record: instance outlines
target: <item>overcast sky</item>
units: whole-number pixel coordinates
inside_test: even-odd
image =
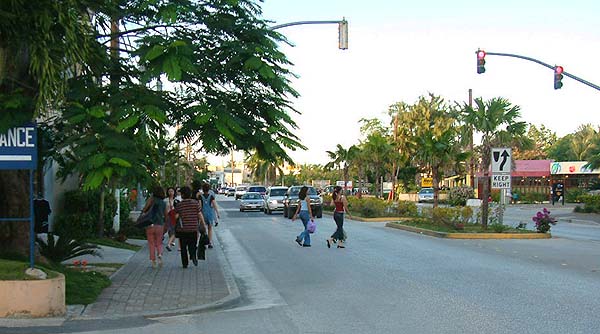
[[[296,21],[348,19],[349,23],[349,50],[338,50],[337,25],[310,25],[290,27],[279,29],[295,46],[281,45],[282,49],[294,64],[292,71],[300,77],[292,82],[301,95],[293,104],[303,114],[293,116],[300,128],[297,133],[309,151],[291,153],[298,163],[326,163],[328,159],[325,151],[333,149],[338,143],[346,147],[357,143],[361,138],[358,121],[362,118],[380,118],[385,121],[388,106],[399,101],[413,103],[421,95],[432,92],[450,101],[467,101],[469,87],[473,89],[475,97],[491,98],[501,96],[520,106],[523,120],[536,125],[543,124],[561,136],[574,131],[583,123],[600,124],[600,92],[566,77],[560,90],[553,90],[553,71],[537,64],[519,59],[487,55],[485,74],[477,74],[475,51],[479,48],[492,52],[513,53],[532,57],[553,65],[562,65],[567,72],[600,85],[600,1],[586,0],[558,1],[509,0],[495,1],[455,1],[431,0],[411,1],[379,0],[362,1],[346,0],[266,0],[262,5],[264,18],[278,24]]]

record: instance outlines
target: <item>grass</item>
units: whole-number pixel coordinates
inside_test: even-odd
[[[397,223],[404,225],[421,228],[434,231],[440,232],[453,233],[497,233],[489,225],[487,229],[483,228],[481,224],[469,224],[465,225],[463,230],[458,230],[449,226],[436,224],[427,220],[423,220],[416,219],[412,220],[406,220],[400,221]],[[501,233],[538,233],[535,231],[521,229],[517,229],[510,227],[506,227],[508,228]]]
[[[111,285],[110,279],[104,275],[95,271],[87,272],[69,269],[65,269],[64,272],[66,279],[66,304],[70,305],[77,304],[85,304],[85,305],[95,302],[103,289]]]
[[[110,279],[103,274],[92,271],[83,271],[68,268],[62,265],[45,264],[35,265],[50,275],[54,272],[59,272],[65,275],[66,285],[66,304],[70,305],[77,304],[89,304],[94,302],[98,297],[103,289],[111,285]],[[29,266],[29,262],[25,256],[18,254],[0,254],[0,280],[14,280],[29,279],[24,273],[25,269]],[[100,266],[114,267],[114,264],[105,264]]]
[[[125,249],[134,251],[138,251],[143,247],[135,245],[134,245],[124,242],[117,241],[113,239],[107,238],[95,238],[91,239],[87,239],[86,242],[93,244],[100,245],[117,248]]]
[[[25,274],[25,270],[30,267],[28,262],[8,260],[4,259],[0,259],[0,280],[37,280],[37,278],[30,276]],[[36,268],[41,269],[48,274],[48,278],[54,278],[58,276],[56,272],[35,265]]]

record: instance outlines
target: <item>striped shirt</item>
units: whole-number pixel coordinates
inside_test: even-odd
[[[181,217],[183,223],[183,227],[180,231],[190,232],[194,232],[198,230],[199,216],[201,213],[201,209],[199,204],[197,200],[191,199],[183,199],[180,203],[176,203],[175,210]]]

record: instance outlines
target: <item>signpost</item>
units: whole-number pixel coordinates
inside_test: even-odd
[[[34,268],[34,242],[35,238],[34,223],[33,198],[33,172],[37,167],[37,128],[35,124],[31,123],[22,126],[11,128],[5,133],[0,133],[0,170],[9,170],[28,169],[30,183],[29,187],[30,205],[30,213],[28,218],[16,217],[0,217],[0,222],[7,221],[29,221],[30,225],[30,267]]]
[[[511,177],[512,161],[511,163],[512,152],[510,148],[492,148],[491,156],[492,176],[491,189],[501,189],[500,202],[501,205],[506,205],[506,189],[511,190]],[[499,217],[501,224],[503,220],[503,216]]]

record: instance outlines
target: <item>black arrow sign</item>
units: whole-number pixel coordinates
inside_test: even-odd
[[[503,171],[504,167],[505,164],[509,156],[508,152],[505,149],[501,155],[503,159],[503,160],[500,165],[499,168],[500,171]]]

